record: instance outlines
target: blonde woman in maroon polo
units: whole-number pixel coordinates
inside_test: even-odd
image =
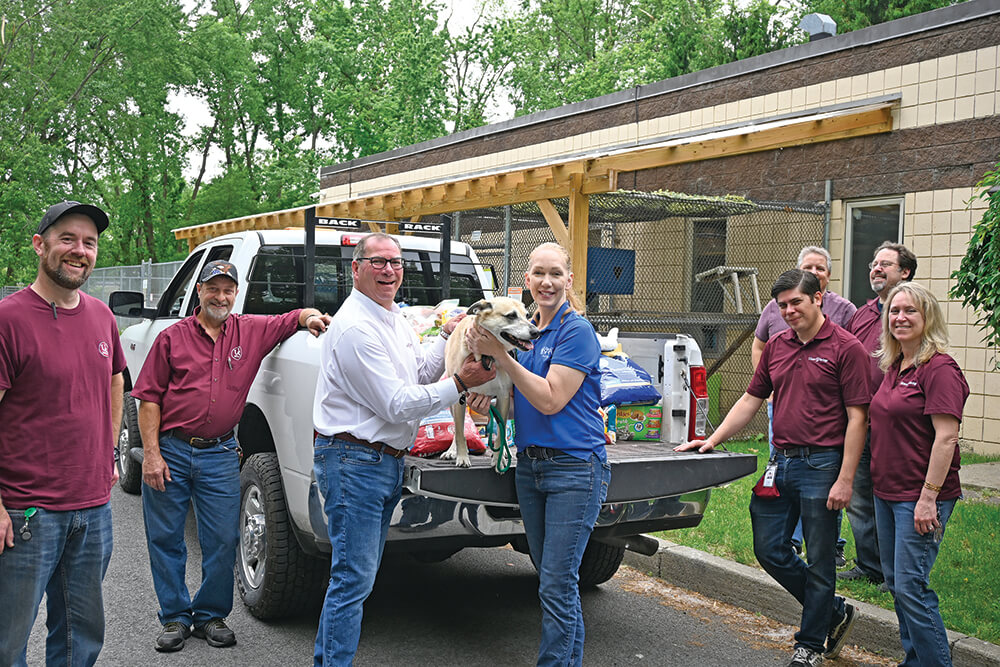
[[[929,587],[929,577],[949,518],[961,493],[957,439],[965,402],[969,394],[969,387],[955,360],[947,354],[947,330],[939,304],[933,294],[921,284],[908,282],[899,284],[889,293],[882,318],[883,329],[877,357],[885,376],[871,403],[871,466],[882,571],[893,597],[907,667],[951,666],[949,641],[939,611],[937,594]]]
[[[814,274],[795,269],[778,276],[771,293],[790,328],[769,339],[747,391],[735,404],[717,430],[705,440],[695,440],[675,448],[680,451],[695,449],[708,452],[746,426],[768,396],[773,394],[774,416],[774,443],[778,453],[773,461],[773,486],[778,492],[777,496],[753,495],[750,504],[755,556],[766,571],[802,604],[802,615],[790,667],[812,667],[838,655],[850,631],[855,615],[854,608],[835,594],[835,546],[839,533],[837,515],[850,501],[854,473],[864,442],[869,397],[867,356],[858,340],[823,315],[820,284]],[[806,545],[807,565],[787,546],[800,516]]]

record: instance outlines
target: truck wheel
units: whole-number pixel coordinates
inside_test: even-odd
[[[328,562],[309,556],[302,551],[293,532],[287,510],[277,455],[270,452],[254,454],[244,463],[241,474],[240,540],[235,566],[237,586],[242,599],[253,615],[260,619],[276,618],[307,610],[320,600],[325,592],[329,569]]]
[[[591,537],[585,550],[579,570],[579,583],[581,587],[592,587],[610,580],[616,573],[624,557],[625,547],[612,546],[595,540]]]
[[[132,458],[129,451],[134,447],[142,448],[142,443],[139,428],[135,401],[127,390],[124,395],[123,415],[119,438],[116,448],[116,463],[119,475],[119,486],[126,492],[133,495],[141,493],[142,479],[142,472],[141,463]]]

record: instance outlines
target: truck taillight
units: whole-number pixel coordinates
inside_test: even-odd
[[[706,438],[706,424],[709,405],[707,386],[707,372],[703,366],[691,366],[689,425],[688,440],[701,439]]]
[[[358,234],[342,234],[341,239],[341,246],[356,246],[358,243],[366,234],[356,233]]]

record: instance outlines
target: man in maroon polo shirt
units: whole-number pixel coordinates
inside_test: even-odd
[[[25,651],[43,593],[47,599],[46,664],[94,665],[102,648],[105,630],[102,584],[112,552],[112,521],[109,500],[114,478],[113,457],[122,415],[125,359],[114,317],[104,303],[79,291],[96,264],[99,234],[109,226],[108,216],[97,207],[66,200],[47,209],[31,241],[39,260],[36,280],[29,286],[0,301],[0,665],[25,665]]]
[[[867,357],[858,340],[823,315],[821,285],[813,274],[797,269],[781,274],[771,291],[790,329],[770,337],[746,393],[737,401],[717,430],[708,439],[691,441],[675,449],[709,451],[746,426],[767,397],[773,393],[775,457],[754,492],[750,505],[755,555],[765,570],[803,605],[801,622],[790,667],[812,667],[839,654],[854,620],[854,608],[835,594],[835,546],[838,535],[837,514],[850,500],[855,469],[863,446],[869,399]],[[808,566],[787,547],[794,526],[801,516]]]
[[[878,365],[878,359],[870,355],[880,347],[882,328],[882,308],[889,293],[898,283],[913,280],[917,266],[917,257],[902,244],[885,241],[875,250],[873,260],[870,265],[870,286],[877,295],[856,312],[845,328],[857,337],[869,354],[870,364],[870,390],[873,396],[882,382],[883,374]],[[856,555],[854,568],[836,574],[838,579],[851,580],[866,578],[874,583],[881,584],[883,580],[877,536],[871,467],[870,438],[871,433],[869,428],[854,480],[852,499],[846,511],[855,540]]]
[[[139,400],[139,424],[144,449],[142,497],[146,535],[154,586],[160,604],[159,619],[164,626],[154,645],[158,652],[179,651],[192,633],[215,647],[232,646],[237,639],[225,622],[233,602],[233,572],[238,534],[240,451],[234,433],[252,383],[265,355],[302,326],[318,337],[331,319],[314,308],[295,310],[280,316],[231,315],[238,287],[237,271],[229,262],[215,261],[205,264],[196,287],[200,304],[193,314],[159,333],[130,395]],[[202,585],[192,600],[185,584],[186,553],[184,527],[189,505],[193,499],[202,555]]]

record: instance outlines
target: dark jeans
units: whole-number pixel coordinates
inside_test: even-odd
[[[779,454],[776,482],[781,497],[761,498],[753,496],[750,504],[755,556],[766,572],[802,604],[801,628],[795,635],[796,645],[822,653],[832,621],[843,616],[845,609],[843,598],[835,596],[836,571],[835,560],[835,547],[838,535],[837,512],[826,509],[828,494],[839,473],[842,459],[842,450],[817,448],[805,456],[789,458]],[[807,549],[808,564],[796,556],[787,546],[800,516]]]
[[[852,497],[847,510],[848,517],[855,540],[856,556],[855,561],[857,566],[871,578],[881,582],[883,575],[880,559],[878,534],[876,528],[876,517],[871,474],[870,430],[869,430],[854,480]]]

